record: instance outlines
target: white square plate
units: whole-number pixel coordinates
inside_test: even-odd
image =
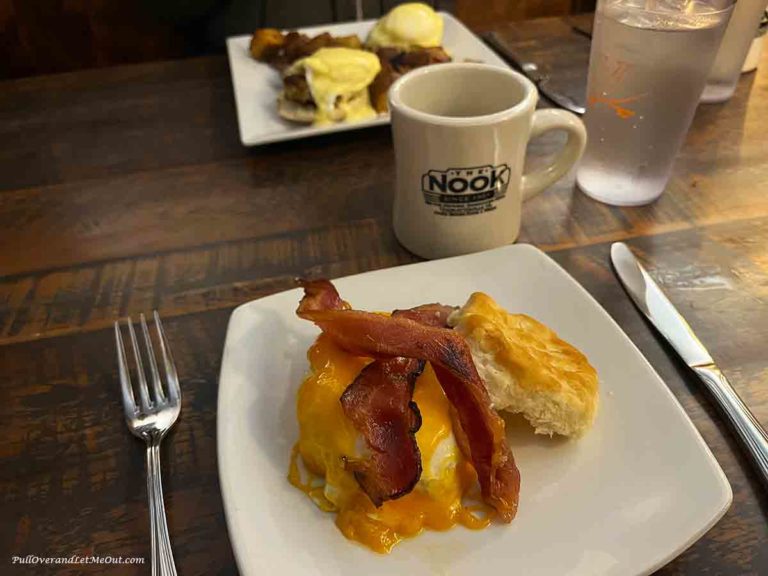
[[[255,60],[249,54],[250,35],[227,38],[227,48],[234,89],[241,141],[245,146],[257,145],[276,141],[294,139],[321,134],[356,129],[389,123],[389,114],[383,114],[374,119],[353,123],[341,123],[318,127],[293,123],[282,119],[277,112],[277,97],[282,88],[282,81],[279,72],[266,64]],[[444,35],[443,46],[455,61],[470,59],[504,67],[509,66],[459,21],[448,13],[440,12],[444,22]],[[364,41],[376,20],[367,21],[332,24],[296,29],[306,34],[315,35],[326,31],[335,36],[356,34]]]
[[[294,315],[301,293],[296,289],[248,303],[235,310],[230,320],[223,357],[218,404],[218,447],[220,478],[229,530],[240,572],[245,576],[304,574],[342,575],[425,574],[465,575],[482,573],[573,576],[627,576],[647,574],[668,562],[698,539],[725,513],[732,499],[732,491],[720,467],[673,395],[622,330],[586,291],[546,255],[531,246],[516,245],[467,256],[415,264],[335,280],[339,293],[356,308],[374,310],[405,308],[432,301],[461,305],[473,291],[485,291],[510,311],[528,313],[545,323],[587,355],[600,376],[600,409],[593,429],[577,442],[535,436],[528,427],[516,426],[507,434],[522,477],[519,513],[510,525],[497,524],[478,532],[458,527],[446,532],[428,532],[401,543],[386,557],[345,539],[334,524],[334,515],[322,512],[286,479],[291,449],[298,435],[295,413],[295,394],[307,369],[306,351],[319,330]]]

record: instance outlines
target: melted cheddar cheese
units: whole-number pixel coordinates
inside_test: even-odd
[[[324,511],[336,513],[336,525],[347,538],[357,541],[378,552],[385,553],[401,540],[419,534],[423,529],[446,530],[458,524],[474,529],[484,528],[490,523],[490,512],[479,501],[476,474],[471,464],[464,459],[453,436],[449,404],[429,364],[415,383],[414,399],[422,415],[422,426],[415,436],[422,455],[423,472],[420,481],[410,493],[398,499],[385,502],[378,509],[362,491],[351,473],[344,469],[343,458],[365,457],[365,443],[344,414],[339,399],[344,390],[371,359],[352,356],[339,348],[326,336],[321,335],[309,350],[310,372],[298,392],[297,408],[300,436],[294,451],[288,476],[290,482],[303,491]]]

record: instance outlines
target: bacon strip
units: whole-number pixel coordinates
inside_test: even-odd
[[[304,283],[305,295],[297,311],[299,317],[312,321],[343,348],[356,355],[383,358],[405,357],[430,361],[443,389],[454,409],[461,428],[461,447],[476,469],[484,500],[494,507],[502,520],[508,522],[514,518],[517,510],[520,483],[519,472],[506,442],[504,422],[492,409],[488,393],[476,370],[466,341],[458,334],[448,329],[424,325],[402,315],[387,316],[348,309],[323,309],[322,302],[341,300],[332,284],[326,281]],[[331,290],[337,295],[325,293]]]
[[[300,317],[299,311],[305,312],[327,310],[346,310],[352,308],[346,301],[342,300],[335,287],[328,279],[319,279],[310,281],[306,281],[302,279],[297,279],[298,284],[304,289],[304,296],[301,301],[297,313]]]
[[[435,303],[422,305],[414,308],[403,310],[395,310],[392,315],[410,319],[424,325],[438,327],[448,327],[448,318],[452,312],[458,308]]]
[[[367,366],[347,388],[340,399],[345,414],[364,438],[371,452],[370,458],[356,461],[346,460],[346,468],[353,471],[358,484],[376,506],[380,506],[384,501],[398,498],[410,492],[419,481],[422,471],[421,456],[415,436],[421,425],[421,417],[417,406],[412,400],[415,382],[423,370],[425,361],[397,357],[386,360],[376,360]],[[429,304],[406,310],[395,310],[392,315],[410,318],[423,324],[439,326],[446,326],[448,317],[454,308],[437,304]],[[339,303],[341,299],[324,293],[330,291],[326,283],[309,287],[322,302],[314,302],[316,307],[324,306],[326,302]]]
[[[387,500],[398,498],[410,492],[419,481],[422,470],[421,456],[415,437],[421,425],[421,416],[412,398],[415,382],[423,370],[425,361],[403,358],[394,358],[386,360],[377,360],[366,366],[344,392],[340,399],[344,412],[364,438],[371,451],[370,457],[363,460],[345,460],[346,467],[353,472],[360,487],[377,507]]]
[[[421,425],[421,415],[412,399],[415,382],[423,370],[425,362],[417,359],[393,358],[384,360],[376,360],[364,368],[341,396],[340,401],[345,414],[364,438],[371,453],[369,458],[357,460],[345,459],[345,467],[352,472],[361,488],[378,508],[386,500],[398,498],[410,492],[419,481],[422,471],[421,456],[415,436]],[[328,280],[317,280],[310,283],[302,283],[305,289],[304,310],[345,310],[351,307],[340,298],[334,286]],[[413,311],[414,315],[431,313],[436,318],[434,309]]]

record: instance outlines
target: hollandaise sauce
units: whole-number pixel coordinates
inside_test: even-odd
[[[472,465],[463,458],[453,435],[449,404],[429,363],[415,384],[414,397],[422,416],[422,426],[415,436],[421,452],[423,471],[420,481],[409,494],[376,507],[359,487],[353,475],[344,468],[343,458],[364,457],[366,448],[363,440],[343,413],[339,399],[344,390],[371,359],[352,356],[339,348],[328,337],[321,335],[309,350],[310,374],[303,383],[298,393],[297,408],[300,436],[293,453],[288,477],[290,482],[309,496],[321,510],[336,513],[336,525],[347,538],[357,541],[380,553],[386,553],[401,540],[419,534],[423,529],[446,530],[458,524],[473,529],[485,528],[490,522],[491,510],[480,502],[476,475]]]
[[[442,45],[444,26],[442,16],[437,14],[428,4],[418,2],[401,4],[394,8],[377,22],[370,34],[366,42],[371,48],[388,47],[396,47],[404,50],[408,50],[420,47],[433,47]]]
[[[380,62],[375,54],[362,50],[338,47],[320,49],[310,56],[300,61],[305,70],[306,79],[316,107],[315,124],[329,124],[340,118],[352,122],[373,118],[376,114],[370,103],[368,87],[381,69]]]

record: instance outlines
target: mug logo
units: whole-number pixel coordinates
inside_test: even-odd
[[[425,203],[438,207],[434,214],[452,216],[477,214],[497,209],[495,203],[505,196],[510,178],[510,169],[508,165],[502,164],[496,166],[488,165],[465,168],[450,168],[446,170],[430,170],[422,175],[421,184]]]

